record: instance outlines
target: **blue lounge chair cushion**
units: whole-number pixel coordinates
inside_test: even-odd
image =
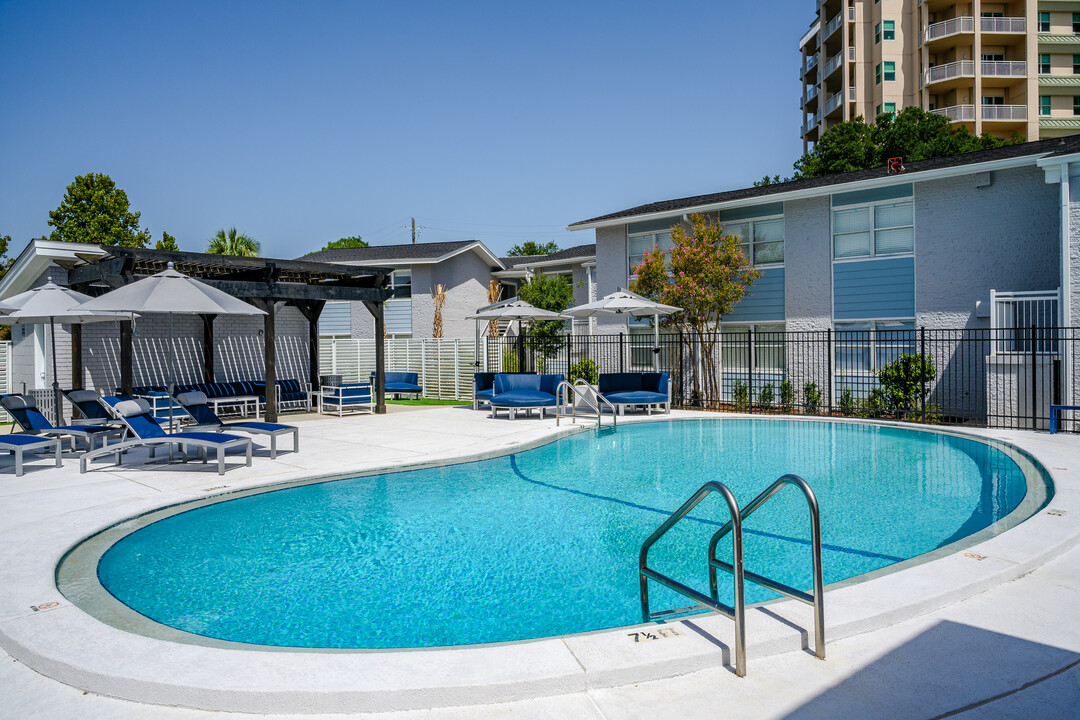
[[[281,430],[292,430],[294,426],[256,421],[245,421],[241,422],[224,424],[225,428],[247,429],[271,433]]]
[[[220,444],[236,440],[241,440],[241,436],[212,432],[181,432],[167,435],[167,437],[178,440],[188,439],[207,443]]]
[[[27,446],[37,444],[50,444],[57,441],[52,438],[44,438],[40,436],[36,436],[20,434],[10,434],[0,437],[0,446]]]

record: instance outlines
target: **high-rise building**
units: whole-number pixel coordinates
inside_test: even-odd
[[[1017,132],[1029,141],[1080,133],[1080,0],[1014,0],[1007,2],[939,0],[819,0],[815,20],[800,41],[804,151],[834,124],[860,116],[871,122],[881,113],[897,112],[911,104],[944,115],[954,123],[963,123],[974,133],[1008,137]]]

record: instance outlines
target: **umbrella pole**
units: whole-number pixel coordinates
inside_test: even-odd
[[[55,337],[55,326],[54,319],[50,316],[50,333],[52,360],[53,380],[52,385],[54,398],[54,408],[56,425],[60,426],[64,424],[61,415],[61,405],[57,369]]]
[[[173,313],[168,313],[169,321],[169,380],[167,384],[167,400],[169,415],[169,432],[173,432],[173,394],[175,382],[175,356],[173,350],[173,338],[174,334],[173,321]]]
[[[653,353],[654,357],[654,372],[660,372],[660,364],[659,327],[659,315],[654,313],[654,349]]]

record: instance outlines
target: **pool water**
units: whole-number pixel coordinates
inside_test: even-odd
[[[640,623],[637,560],[642,541],[705,482],[716,479],[728,485],[743,506],[783,473],[798,473],[813,487],[820,505],[825,583],[853,577],[932,551],[987,527],[1017,508],[1028,489],[1022,470],[1005,453],[982,442],[950,435],[851,423],[718,419],[627,425],[612,434],[581,433],[526,451],[487,460],[319,483],[251,495],[180,512],[134,531],[105,551],[98,566],[99,581],[118,600],[155,621],[188,632],[228,641],[290,647],[339,648],[427,647],[520,640]],[[809,514],[800,492],[788,487],[745,523],[745,567],[803,589],[811,586]],[[649,565],[707,593],[706,545],[711,534],[728,519],[725,504],[714,494],[651,549]],[[650,590],[652,610],[686,606],[685,599],[654,583]],[[747,583],[747,603],[776,597],[771,592]],[[731,603],[731,578],[721,573],[720,600]],[[730,559],[730,541],[722,542],[721,556]]]

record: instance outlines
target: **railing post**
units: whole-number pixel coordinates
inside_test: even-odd
[[[926,422],[926,389],[925,370],[927,361],[926,346],[926,330],[925,326],[920,326],[920,366],[921,392],[921,421]]]
[[[747,331],[748,347],[748,380],[747,384],[748,390],[748,412],[753,413],[754,402],[753,401],[753,376],[755,347],[753,326],[750,326]]]
[[[1037,429],[1037,359],[1036,336],[1036,325],[1033,323],[1030,330],[1031,354],[1031,418],[1033,431]]]
[[[624,363],[625,359],[625,333],[620,330],[619,339],[619,372],[621,373],[625,371]]]
[[[827,395],[828,401],[827,408],[827,415],[832,415],[833,407],[835,380],[833,376],[833,349],[832,328],[828,328],[826,340],[827,368]]]

